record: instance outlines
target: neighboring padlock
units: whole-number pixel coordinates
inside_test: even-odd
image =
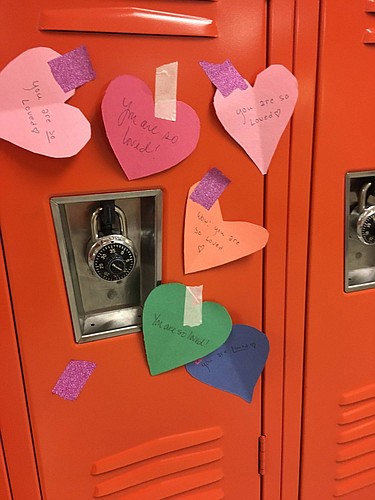
[[[127,236],[127,222],[124,212],[118,207],[114,205],[114,210],[119,220],[120,234],[111,234],[99,236],[99,216],[103,209],[101,206],[93,212],[91,219],[91,225],[92,243],[88,253],[88,265],[95,276],[106,281],[119,281],[127,277],[133,270],[136,264],[136,251],[132,242]]]
[[[359,214],[356,226],[358,238],[366,245],[371,245],[375,244],[375,205],[367,206],[368,191],[372,184],[373,183],[369,182],[364,184],[360,190],[358,200],[358,214]]]

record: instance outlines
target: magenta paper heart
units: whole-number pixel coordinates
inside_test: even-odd
[[[176,121],[170,121],[154,117],[154,99],[148,86],[141,80],[131,75],[123,75],[116,78],[109,84],[102,102],[102,115],[108,139],[115,154],[129,180],[151,175],[168,169],[182,161],[192,153],[198,142],[200,131],[200,123],[196,112],[188,105],[180,101],[176,102]]]
[[[0,73],[0,137],[18,146],[33,152],[56,158],[73,156],[81,150],[91,137],[91,126],[80,110],[63,103],[73,95],[74,91],[65,93],[53,77],[48,61],[60,56],[58,52],[46,47],[37,47],[24,52],[9,63]]]
[[[246,90],[235,89],[229,96],[224,97],[218,89],[214,97],[214,105],[217,116],[226,130],[245,151],[258,167],[262,174],[266,174],[279,140],[289,121],[294,110],[298,95],[298,85],[295,76],[282,65],[271,65],[257,76],[254,87],[249,84]]]

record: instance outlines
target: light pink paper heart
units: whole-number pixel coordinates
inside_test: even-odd
[[[262,174],[266,174],[278,143],[289,121],[294,110],[298,95],[298,85],[295,76],[282,65],[271,65],[257,76],[254,87],[250,86],[245,90],[235,89],[229,96],[225,97],[217,90],[214,97],[214,105],[217,116],[226,130],[245,151],[258,167]]]
[[[53,77],[48,61],[60,56],[58,52],[46,47],[37,47],[25,51],[9,63],[0,73],[0,137],[18,146],[33,152],[56,158],[70,157],[76,154],[81,150],[91,137],[91,125],[80,110],[64,103],[73,95],[74,91],[65,93]]]
[[[154,99],[148,86],[141,80],[131,75],[123,75],[116,78],[109,84],[102,102],[102,115],[108,139],[115,154],[129,180],[148,176],[166,170],[176,165],[192,153],[198,142],[200,131],[200,122],[196,113],[189,105],[177,100],[176,111],[176,121],[170,121],[154,117]]]
[[[225,264],[251,254],[263,248],[267,243],[269,234],[267,230],[261,226],[249,222],[235,221],[224,221],[218,199],[209,210],[189,198],[198,183],[190,188],[187,201],[185,218],[184,239],[184,249],[185,275]]]

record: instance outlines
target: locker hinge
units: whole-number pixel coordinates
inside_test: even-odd
[[[265,463],[266,443],[266,437],[265,435],[261,435],[260,437],[259,435],[258,448],[258,473],[261,475],[265,475]]]

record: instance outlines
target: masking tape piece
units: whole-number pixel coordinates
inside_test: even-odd
[[[156,68],[155,87],[155,106],[154,111],[155,117],[171,121],[176,121],[176,106],[177,86],[178,62],[173,62]]]
[[[184,318],[183,326],[188,326],[193,327],[198,326],[202,324],[202,298],[203,284],[198,286],[186,287],[185,299]]]
[[[91,63],[88,52],[85,46],[81,46],[48,62],[54,77],[57,82],[63,90],[66,93],[96,78],[96,74]]]
[[[221,171],[214,167],[208,171],[190,195],[190,199],[195,202],[198,203],[208,210],[209,210],[219,197],[231,181]]]
[[[203,61],[198,62],[208,77],[221,93],[225,97],[231,94],[235,89],[245,90],[249,87],[245,80],[232,64],[229,59],[220,64],[216,64]]]

